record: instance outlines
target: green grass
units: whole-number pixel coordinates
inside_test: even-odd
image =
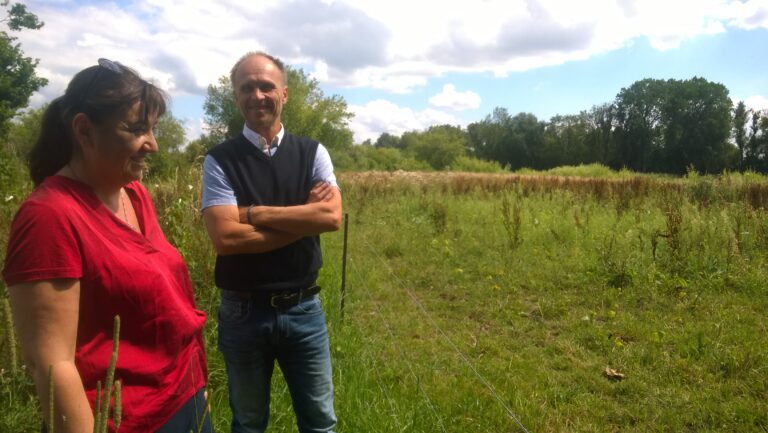
[[[766,334],[768,225],[766,178],[752,174],[711,177],[691,175],[686,179],[622,176],[572,178],[546,175],[345,173],[340,175],[349,222],[349,250],[344,320],[340,311],[342,232],[322,235],[325,263],[320,282],[331,338],[339,432],[521,432],[511,413],[531,432],[768,432],[768,338]],[[217,292],[212,282],[213,252],[198,212],[199,168],[160,181],[148,179],[165,232],[189,263],[199,305],[209,313],[206,331],[215,430],[229,431],[225,371],[215,343]],[[39,425],[30,382],[21,374],[4,374],[0,396],[0,431],[34,431]],[[287,389],[278,373],[273,384],[271,432],[296,432]],[[607,366],[627,375],[624,381],[611,381],[602,374]],[[4,216],[12,213],[16,198],[1,208]]]

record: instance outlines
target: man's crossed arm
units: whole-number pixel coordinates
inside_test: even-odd
[[[239,207],[228,205],[212,206],[205,209],[203,215],[209,235],[218,254],[224,255],[268,252],[290,244],[306,236],[316,235],[325,232],[338,230],[341,224],[342,206],[341,194],[338,188],[324,182],[319,182],[313,187],[306,204],[294,206],[267,206]]]

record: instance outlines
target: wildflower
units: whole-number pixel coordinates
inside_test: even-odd
[[[13,195],[9,195],[5,197],[5,202],[8,202],[14,199],[14,196]]]
[[[188,184],[187,186],[188,190],[192,190],[193,188],[193,186]]]

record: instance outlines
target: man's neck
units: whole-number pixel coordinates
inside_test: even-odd
[[[249,125],[246,126],[250,129],[266,139],[267,143],[272,143],[281,130],[282,126],[280,122],[277,122],[269,127],[254,128]]]

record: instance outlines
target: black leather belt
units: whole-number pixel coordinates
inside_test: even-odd
[[[222,290],[222,294],[229,299],[234,299],[242,301],[250,301],[257,305],[273,307],[274,308],[285,309],[294,306],[307,299],[319,293],[321,289],[320,286],[315,285],[307,288],[296,290],[287,290],[274,292],[264,291],[240,291]]]

